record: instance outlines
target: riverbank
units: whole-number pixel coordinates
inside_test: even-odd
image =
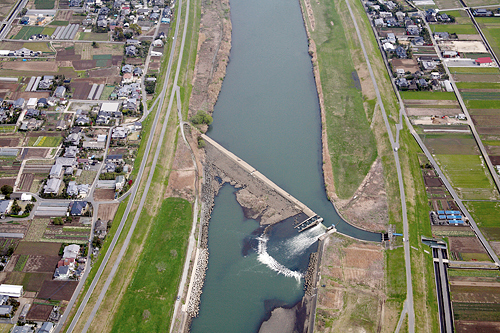
[[[357,181],[353,181],[341,176],[346,170],[338,165],[335,169],[332,163],[332,155],[343,153],[337,149],[329,146],[332,139],[331,132],[335,132],[339,124],[344,122],[344,118],[338,117],[343,113],[347,112],[356,113],[355,109],[340,111],[345,106],[339,107],[332,100],[336,99],[332,95],[344,94],[348,100],[351,94],[343,87],[330,87],[324,92],[322,81],[317,46],[313,37],[313,32],[317,29],[329,30],[324,25],[335,26],[334,21],[324,22],[316,20],[310,0],[299,0],[300,6],[309,43],[309,50],[321,112],[321,129],[323,164],[322,168],[325,188],[328,197],[341,217],[354,226],[366,230],[376,232],[383,232],[387,229],[388,213],[387,197],[382,163],[379,158],[373,160],[373,154],[376,154],[371,125],[365,129],[370,139],[367,143],[370,148],[371,153],[360,157],[358,161],[348,172],[358,173]],[[365,91],[369,89],[359,82],[361,78],[364,82],[364,77],[359,77],[358,72],[364,72],[358,65],[351,74],[354,86],[361,91],[366,99]],[[357,149],[356,145],[366,144],[353,138],[353,142],[344,143],[353,148],[352,153],[355,159]],[[368,103],[356,107],[363,113]],[[358,170],[358,164],[365,164],[365,172]],[[325,105],[325,94],[329,97],[328,106]],[[341,191],[345,187],[351,187],[349,191]],[[346,132],[351,131],[347,122]],[[358,91],[353,98],[355,99],[359,93]],[[353,132],[360,131],[356,127]],[[335,54],[330,55],[334,58]],[[328,82],[328,78],[324,80]],[[362,121],[366,122],[366,118]]]

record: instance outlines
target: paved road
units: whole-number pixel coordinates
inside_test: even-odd
[[[413,296],[411,268],[410,247],[408,239],[409,239],[409,232],[404,185],[399,157],[398,154],[399,142],[399,132],[402,128],[402,113],[399,114],[400,122],[396,127],[397,133],[395,142],[385,109],[369,58],[367,54],[361,34],[357,23],[348,0],[345,0],[355,27],[357,34],[367,65],[370,74],[377,98],[378,103],[382,114],[392,148],[395,161],[398,179],[402,212],[403,226],[404,242],[405,264],[406,275],[407,295],[406,303],[408,315],[408,330],[410,333],[414,333],[415,329],[415,320]],[[369,20],[371,25],[373,23]]]
[[[19,13],[26,5],[28,1],[29,0],[20,0],[17,4],[15,8],[10,14],[7,22],[3,21],[2,24],[5,23],[5,25],[0,32],[0,40],[5,38],[8,33],[9,33],[12,22],[17,18]]]
[[[165,118],[153,161],[142,197],[140,203],[128,234],[116,260],[94,307],[90,315],[87,320],[82,332],[86,332],[89,328],[94,317],[97,312],[114,277],[132,236],[145,203],[152,180],[161,149],[163,145],[163,140],[165,135],[169,117],[175,94],[175,90],[173,89]],[[162,91],[159,97],[159,109],[156,115],[148,142],[145,155],[142,162],[138,177],[142,175],[149,153],[161,110],[162,110],[168,84],[168,80],[170,75],[178,32],[181,19],[181,10],[182,0],[179,0],[179,9],[177,15],[177,20],[171,52]],[[91,286],[84,299],[67,332],[72,332],[92,294],[112,251],[111,246],[106,255],[105,259],[99,268],[98,274],[94,279]],[[136,186],[127,206],[127,209],[123,218],[122,223],[126,220],[137,192],[137,186]],[[182,53],[181,49],[174,85],[175,86],[178,78]],[[113,241],[119,237],[119,233],[117,232]],[[135,185],[139,184],[140,180],[137,180]],[[117,243],[114,242],[113,247]]]

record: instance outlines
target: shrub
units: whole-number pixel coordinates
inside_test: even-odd
[[[208,114],[204,111],[201,110],[197,112],[196,115],[191,118],[191,122],[196,125],[203,124],[209,125],[213,122],[213,118]]]

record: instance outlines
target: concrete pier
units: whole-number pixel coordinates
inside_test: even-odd
[[[205,141],[209,143],[220,151],[254,177],[259,179],[286,199],[293,203],[298,209],[305,213],[308,217],[312,217],[316,215],[312,210],[288,193],[281,188],[258,171],[247,163],[226,149],[218,143],[209,137],[204,134],[200,135]]]

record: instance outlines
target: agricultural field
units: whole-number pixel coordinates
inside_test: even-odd
[[[57,20],[50,22],[49,26],[65,26],[69,25],[69,22],[68,21],[64,21]]]
[[[448,237],[449,248],[449,252],[452,260],[477,261],[486,261],[490,262],[491,260],[486,251],[482,245],[476,237]]]
[[[459,8],[460,6],[460,2],[457,0],[436,0],[434,1],[437,7],[437,8],[441,9],[454,8]],[[430,8],[429,6],[425,6],[426,8]]]
[[[36,137],[30,137],[29,140],[28,145],[34,147],[58,147],[62,140],[61,136],[40,136]]]
[[[191,224],[191,206],[188,201],[178,198],[168,198],[163,203],[153,225],[143,251],[138,261],[139,263],[131,282],[123,296],[112,324],[114,332],[129,332],[130,327],[134,327],[139,331],[163,331],[168,330],[172,311],[172,303],[174,302],[184,261],[187,242],[186,236],[189,232]],[[148,314],[148,319],[144,320],[145,309]]]
[[[452,133],[425,133],[420,135],[426,146],[432,154],[469,155],[479,155],[479,150],[472,134]]]
[[[55,0],[35,0],[34,2],[36,9],[52,9],[54,8]]]
[[[481,156],[475,155],[460,155],[436,155],[435,157],[442,170],[447,176],[459,195],[463,199],[499,199],[500,197],[495,187],[491,176],[486,168]]]
[[[480,91],[474,92],[469,91],[465,92],[462,92],[461,95],[462,95],[463,99],[468,100],[500,100],[500,94],[497,92],[488,92]],[[481,107],[479,108],[483,108],[485,107]]]
[[[499,74],[500,72],[498,68],[492,67],[450,67],[450,72],[453,74]]]
[[[500,55],[500,21],[498,18],[476,17],[476,21],[480,26],[482,31],[489,43],[493,50],[495,54]]]
[[[109,39],[109,35],[106,33],[79,32],[78,34],[77,32],[77,37],[76,39],[82,40],[101,41],[108,41]]]
[[[485,234],[488,239],[492,241],[500,241],[500,203],[496,202],[464,202],[467,208],[473,217],[480,228]]]
[[[476,90],[476,89],[480,90],[481,89],[485,90],[496,89],[500,90],[500,83],[496,82],[457,82],[456,84],[457,88],[461,90],[464,89],[472,89]]]
[[[10,13],[13,8],[14,4],[18,1],[12,0],[2,0],[0,4],[0,20],[5,20],[3,19]],[[0,331],[1,333],[1,329]]]
[[[50,53],[54,51],[49,47],[47,42],[35,42],[31,43],[29,42],[25,42],[22,47],[25,47],[30,49],[34,51],[40,51],[46,53]]]
[[[28,40],[32,35],[36,34],[40,34],[43,32],[44,28],[43,27],[27,26],[23,26],[20,31],[14,38],[15,39],[19,39]]]
[[[444,32],[460,34],[469,35],[479,34],[471,22],[470,24],[435,24],[431,25],[431,29],[436,32]]]
[[[455,94],[452,92],[438,92],[416,91],[402,91],[401,93],[400,91],[401,97],[405,100],[456,100]]]

